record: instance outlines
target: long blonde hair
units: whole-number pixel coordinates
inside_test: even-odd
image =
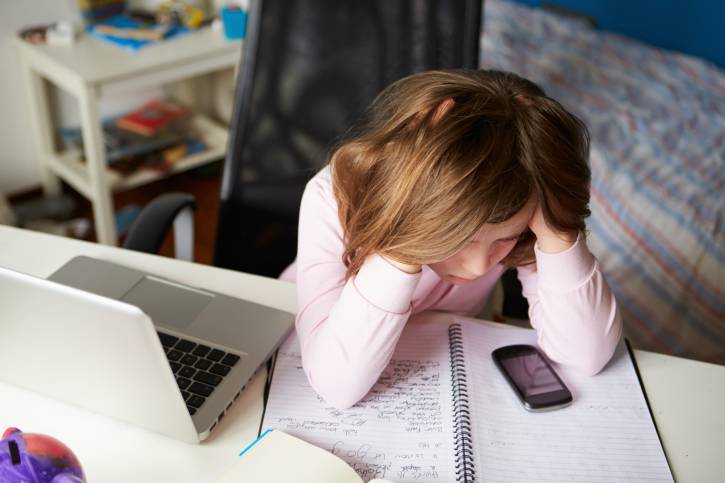
[[[449,70],[422,72],[395,82],[378,95],[369,108],[367,121],[333,151],[330,160],[334,192],[338,205],[338,215],[343,228],[345,247],[343,257],[348,277],[356,274],[369,254],[378,253],[404,263],[425,264],[445,259],[462,249],[486,223],[501,223],[521,210],[533,195],[540,204],[548,224],[561,231],[583,231],[588,211],[590,171],[588,166],[589,138],[586,126],[532,82],[511,73],[497,71]],[[526,232],[503,262],[511,267],[534,262],[532,232]],[[453,105],[438,119],[439,106],[453,99]]]

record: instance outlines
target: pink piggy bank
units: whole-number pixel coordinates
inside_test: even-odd
[[[84,475],[78,459],[69,448],[55,438],[43,434],[24,433],[16,428],[9,428],[5,432],[0,443],[0,483],[85,483]]]

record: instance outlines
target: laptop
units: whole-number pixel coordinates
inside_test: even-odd
[[[103,260],[79,255],[71,260],[45,280],[0,267],[0,380],[190,443],[198,443],[207,438],[253,376],[272,355],[294,326],[292,314],[221,294],[192,287]]]

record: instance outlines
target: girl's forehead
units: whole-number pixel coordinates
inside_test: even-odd
[[[472,240],[478,241],[512,237],[517,236],[523,232],[527,228],[529,221],[533,215],[536,208],[536,202],[532,199],[518,212],[510,218],[500,223],[485,223]]]

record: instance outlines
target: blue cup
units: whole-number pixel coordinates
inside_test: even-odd
[[[247,25],[247,11],[237,7],[226,7],[226,6],[221,9],[221,15],[225,39],[230,40],[237,40],[245,38]]]

